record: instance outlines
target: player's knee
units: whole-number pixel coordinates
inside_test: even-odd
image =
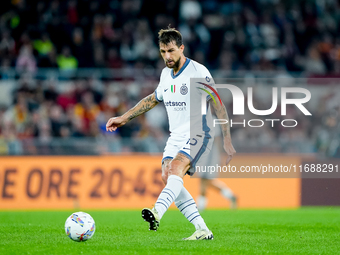
[[[177,170],[177,164],[172,162],[169,164],[169,171],[168,169],[169,175],[171,175],[176,174]]]
[[[167,180],[169,175],[169,162],[164,162],[164,164],[162,166],[162,180],[165,185],[167,184]]]
[[[173,160],[169,165],[169,167],[168,176],[173,175],[181,176],[183,171],[183,164],[180,164],[182,163],[175,161],[177,160]]]
[[[168,175],[167,171],[165,174],[163,171],[162,175],[162,179],[164,184],[166,185],[167,183]]]

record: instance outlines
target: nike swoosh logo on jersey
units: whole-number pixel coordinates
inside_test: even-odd
[[[169,89],[164,89],[164,93],[165,92]]]

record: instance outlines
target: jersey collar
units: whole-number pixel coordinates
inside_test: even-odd
[[[173,79],[177,78],[184,70],[188,64],[189,64],[190,60],[189,58],[186,58],[186,60],[184,64],[177,74],[175,75],[174,76],[173,69],[171,71],[171,75]]]

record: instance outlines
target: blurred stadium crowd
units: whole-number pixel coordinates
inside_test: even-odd
[[[138,118],[114,134],[105,133],[105,123],[109,117],[121,114],[155,89],[158,83],[159,70],[165,65],[159,56],[156,31],[169,25],[178,28],[182,33],[188,57],[204,64],[219,77],[230,71],[269,72],[276,71],[302,74],[306,76],[335,77],[340,74],[340,10],[338,1],[333,0],[315,1],[290,1],[268,0],[249,1],[187,0],[183,1],[173,0],[99,0],[65,1],[11,0],[0,4],[0,66],[2,82],[7,79],[6,70],[14,69],[18,74],[14,79],[8,105],[0,102],[0,154],[79,154],[129,151],[157,152],[162,151],[167,134],[167,119],[164,107],[158,106],[150,113]],[[287,132],[281,128],[269,129],[261,135],[249,129],[233,130],[237,150],[243,152],[273,151],[278,152],[320,152],[329,156],[337,156],[339,144],[339,100],[334,92],[320,98],[317,106],[319,110],[312,120],[302,124],[300,129]],[[104,80],[92,77],[61,80],[55,79],[35,79],[34,72],[43,68],[57,68],[62,71],[78,70],[82,68],[107,68],[112,69],[129,68],[136,70],[151,68],[158,70],[157,75],[136,79],[133,75],[128,79],[115,78]],[[281,141],[279,146],[272,147],[277,141]]]
[[[126,66],[142,67],[149,65],[162,67],[163,63],[159,58],[157,40],[157,30],[165,28],[170,24],[179,29],[183,35],[187,55],[213,69],[232,70],[285,70],[295,72],[303,71],[316,74],[340,73],[340,13],[339,2],[335,0],[313,1],[299,1],[260,0],[254,1],[180,0],[96,0],[70,0],[66,1],[56,0],[47,1],[35,0],[13,0],[3,2],[0,11],[0,30],[1,34],[0,53],[2,67],[13,66],[20,70],[24,69],[33,71],[39,67],[58,67],[62,69],[73,69],[79,67],[101,67],[118,68]]]
[[[0,107],[0,154],[66,154],[70,153],[81,154],[95,154],[99,153],[128,151],[151,152],[158,152],[163,149],[166,130],[167,120],[165,109],[160,105],[150,113],[141,116],[132,121],[127,125],[119,129],[119,132],[111,133],[106,132],[105,126],[108,119],[113,116],[121,115],[136,104],[141,98],[153,92],[157,84],[155,80],[142,87],[138,83],[129,81],[114,82],[110,81],[104,82],[94,79],[83,79],[67,81],[62,84],[53,80],[40,81],[29,77],[24,77],[17,82],[21,85],[13,91],[13,104],[8,107]]]

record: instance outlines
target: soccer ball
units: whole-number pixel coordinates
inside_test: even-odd
[[[65,223],[65,231],[68,237],[73,240],[79,242],[89,240],[93,235],[95,231],[95,222],[92,217],[88,214],[84,212],[75,212],[68,217]]]

